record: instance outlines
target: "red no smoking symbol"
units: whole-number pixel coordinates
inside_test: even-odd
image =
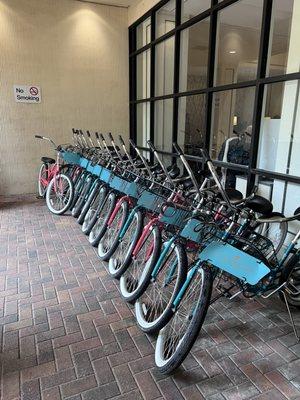
[[[31,87],[30,90],[29,89],[31,95],[36,96],[38,93],[39,92],[37,87]]]

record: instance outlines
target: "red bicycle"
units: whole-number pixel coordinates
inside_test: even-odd
[[[61,171],[70,167],[67,165],[62,165],[61,152],[62,148],[56,145],[52,139],[35,134],[35,138],[45,140],[52,144],[57,152],[57,159],[46,157],[41,157],[42,164],[39,171],[38,182],[38,191],[40,196],[44,198],[46,197],[46,202],[47,206],[51,212],[57,215],[62,215],[69,209],[72,203],[74,195],[74,186],[70,177]]]

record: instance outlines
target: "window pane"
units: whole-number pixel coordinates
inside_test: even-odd
[[[156,53],[155,62],[155,95],[158,96],[173,93],[174,71],[174,49],[175,41],[174,36],[168,39],[157,45],[155,49]]]
[[[174,29],[175,25],[175,14],[176,4],[175,0],[171,0],[165,5],[156,12],[156,38],[157,38],[163,35],[173,29]]]
[[[211,149],[211,156],[215,159],[225,162],[244,165],[249,165],[250,146],[255,94],[255,87],[245,88],[214,93],[213,100],[212,132]],[[236,173],[229,170],[227,171],[226,182],[227,186],[235,187]]]
[[[150,97],[150,79],[151,51],[150,49],[138,55],[137,56],[136,60],[137,78],[137,99],[141,99]]]
[[[136,49],[138,49],[150,43],[151,39],[151,21],[150,17],[148,18],[137,26],[136,31]]]
[[[156,101],[155,106],[155,144],[158,149],[171,152],[172,150],[172,139],[173,117],[173,99],[164,100]]]
[[[263,7],[263,0],[242,0],[228,7],[219,12],[217,59],[216,84],[219,85],[256,79],[260,42]]]
[[[269,76],[279,75],[287,73],[299,72],[299,65],[300,61],[299,52],[299,18],[300,6],[299,2],[292,0],[273,0],[273,15],[272,22],[273,26],[271,31],[270,44]]]
[[[184,149],[187,154],[199,155],[199,148],[203,148],[205,141],[205,134],[206,130],[205,126],[206,106],[206,97],[204,93],[199,95],[183,97],[179,98],[179,109],[178,132],[178,137],[177,141]]]
[[[287,82],[282,82],[266,85],[265,90],[265,98],[261,125],[259,149],[258,162],[258,167],[266,170],[299,176],[300,166],[300,128],[299,81],[291,81]]]
[[[207,71],[208,61],[209,39],[210,24],[209,19],[204,20],[181,32],[181,42],[180,65],[180,91],[186,91],[207,87]]]
[[[150,102],[144,102],[146,103],[141,103],[137,104],[137,144],[138,146],[147,147],[147,140],[150,140]]]
[[[182,0],[182,6],[181,4],[182,10],[182,14],[181,21],[182,23],[188,20],[201,13],[207,9],[210,8],[211,4],[211,0],[196,0],[198,1],[192,0]]]

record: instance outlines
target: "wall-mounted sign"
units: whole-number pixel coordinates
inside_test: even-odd
[[[41,91],[39,86],[33,85],[29,86],[25,85],[14,85],[14,94],[15,100],[16,102],[29,103],[41,103]]]

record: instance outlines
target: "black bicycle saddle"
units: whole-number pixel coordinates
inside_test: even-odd
[[[170,179],[174,179],[177,178],[180,174],[180,168],[175,164],[172,165],[167,168],[169,175],[172,178]]]
[[[273,206],[271,202],[263,197],[256,195],[250,199],[245,202],[245,206],[249,208],[253,211],[261,214],[266,216],[271,213],[272,213],[273,209]]]
[[[42,157],[41,160],[44,164],[45,163],[51,164],[55,163],[55,160],[51,158],[47,157]]]

